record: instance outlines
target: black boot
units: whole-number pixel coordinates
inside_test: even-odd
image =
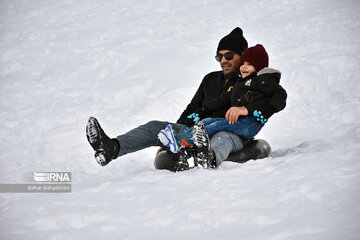
[[[182,171],[191,169],[196,167],[211,168],[204,161],[204,155],[203,151],[199,152],[199,149],[195,146],[188,146],[190,147],[185,147],[181,148],[178,154],[179,163],[176,171]]]
[[[111,160],[116,158],[120,149],[120,143],[115,139],[111,139],[106,135],[95,117],[90,117],[87,124],[86,129],[86,134],[88,141],[94,150],[95,152],[95,158],[100,165],[103,166],[107,165]]]
[[[178,160],[179,160],[176,166],[175,171],[181,171],[188,170],[195,167],[194,162],[194,157],[193,148],[191,147],[184,147],[186,148],[181,148],[178,154]]]
[[[197,163],[205,168],[215,168],[216,164],[215,155],[210,145],[210,140],[206,131],[204,124],[200,121],[195,123],[193,130],[193,140],[197,150],[195,155],[195,159]]]

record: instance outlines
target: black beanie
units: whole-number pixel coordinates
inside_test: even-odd
[[[244,38],[242,29],[238,27],[236,27],[232,32],[221,39],[218,45],[217,52],[217,53],[222,50],[230,50],[235,52],[241,55],[244,50],[248,48],[248,44],[246,39]]]

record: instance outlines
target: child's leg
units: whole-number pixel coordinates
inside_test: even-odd
[[[193,132],[193,127],[190,127],[184,126],[176,135],[175,137],[179,146],[183,145],[184,146],[188,145],[189,144],[194,144],[192,132]],[[205,126],[222,119],[223,118],[208,118],[201,120],[204,124]]]
[[[206,129],[209,136],[210,137],[211,137],[216,133],[221,131],[225,131],[233,133],[244,139],[251,139],[260,131],[263,126],[263,124],[257,122],[255,118],[251,116],[246,116],[248,117],[240,117],[237,123],[235,124],[229,124],[226,120],[225,118],[217,119],[217,120],[210,123],[210,124],[206,125]]]
[[[212,123],[224,120],[226,118],[207,118],[202,120],[201,120],[206,128],[207,125],[213,124]]]
[[[258,122],[255,117],[251,116],[246,116],[248,117],[240,117],[237,123],[238,125],[239,123],[240,133],[239,137],[240,136],[246,140],[254,138],[257,135],[264,125],[264,124]]]
[[[184,126],[175,136],[177,142],[179,146],[186,146],[188,144],[194,144],[192,134],[193,127],[190,127]],[[185,140],[187,143],[187,144],[184,142]]]

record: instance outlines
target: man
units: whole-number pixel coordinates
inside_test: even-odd
[[[248,43],[244,37],[241,29],[237,27],[230,33],[221,39],[218,45],[216,59],[220,64],[222,71],[212,72],[205,76],[201,84],[193,98],[176,123],[171,123],[172,128],[178,132],[184,125],[188,115],[194,113],[197,108],[201,107],[204,103],[220,96],[222,92],[232,87],[239,75],[240,59],[241,53],[248,47]],[[86,130],[87,139],[95,152],[95,157],[99,164],[103,166],[107,165],[112,160],[129,153],[134,152],[152,146],[163,146],[158,138],[158,133],[167,126],[170,122],[156,121],[151,121],[115,138],[111,139],[107,136],[96,119],[91,117],[88,122]],[[240,138],[234,134],[226,132],[219,132],[212,137],[210,141],[213,155],[211,161],[216,159],[213,164],[215,168],[225,160],[231,152],[237,151],[243,148],[243,144]],[[205,117],[217,116],[222,113],[224,117],[227,109],[226,108],[216,112],[208,113]]]

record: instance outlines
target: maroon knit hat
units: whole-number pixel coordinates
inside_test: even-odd
[[[257,44],[256,46],[248,48],[243,52],[240,59],[240,63],[242,63],[246,61],[248,62],[255,67],[256,71],[259,71],[265,67],[268,67],[269,63],[269,58],[267,53],[265,49],[261,44]]]

